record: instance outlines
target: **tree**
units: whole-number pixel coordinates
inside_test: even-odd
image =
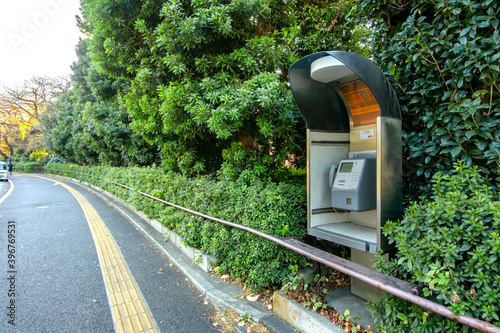
[[[55,78],[45,77],[34,77],[29,80],[25,80],[22,85],[15,87],[4,87],[4,94],[0,95],[2,105],[7,105],[13,114],[20,115],[29,121],[33,120],[40,121],[41,117],[47,106],[54,103],[57,98],[66,92],[70,87],[71,83],[69,77],[59,77]]]
[[[64,160],[81,164],[90,164],[98,162],[98,155],[91,147],[83,131],[81,109],[81,96],[78,96],[77,88],[74,88],[59,98],[55,105],[57,112],[57,126],[51,130],[51,144],[53,151],[57,154]]]
[[[403,151],[405,162],[405,191],[412,199],[430,191],[430,179],[437,171],[446,172],[452,169],[453,163],[461,158],[467,165],[476,165],[484,172],[492,177],[496,175],[500,159],[500,89],[498,76],[500,60],[500,29],[499,25],[500,5],[499,1],[460,1],[442,0],[431,2],[420,0],[409,1],[397,0],[376,1],[372,0],[362,0],[362,6],[370,15],[373,25],[373,53],[376,60],[393,82],[401,104],[403,116]]]
[[[34,77],[29,80],[24,81],[22,85],[15,87],[4,87],[4,91],[0,96],[0,144],[6,151],[9,156],[13,154],[15,148],[23,148],[30,152],[41,148],[43,144],[41,139],[42,129],[39,125],[42,117],[48,109],[51,109],[55,100],[69,88],[69,78],[63,77],[56,78],[42,77]]]
[[[96,66],[91,62],[88,56],[87,41],[82,39],[77,47],[78,61],[73,64],[73,88],[56,102],[55,107],[57,111],[56,125],[51,134],[51,146],[55,152],[68,161],[80,163],[118,165],[144,165],[156,162],[156,153],[154,147],[149,146],[141,137],[130,129],[130,118],[123,105],[120,101],[122,92],[128,89],[128,81],[120,78],[114,79],[96,70]]]
[[[269,176],[276,180],[284,169],[282,162],[295,155],[294,163],[300,163],[305,153],[305,124],[294,103],[287,85],[287,69],[294,62],[308,53],[328,49],[360,50],[357,42],[360,38],[354,18],[349,16],[356,6],[352,1],[249,1],[237,0],[221,2],[199,1],[126,1],[89,0],[82,3],[84,21],[80,24],[90,34],[90,55],[98,70],[115,78],[130,79],[130,90],[124,97],[128,111],[133,119],[132,128],[154,146],[159,147],[163,164],[167,168],[191,174],[218,172],[223,175],[233,177],[246,170],[263,177]]]
[[[7,115],[0,111],[0,151],[2,155],[11,156],[14,154],[14,150],[16,147],[20,147],[24,144],[22,136],[20,129],[20,125],[17,118],[11,118]]]

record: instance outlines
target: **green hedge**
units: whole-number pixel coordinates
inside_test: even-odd
[[[14,165],[13,171],[15,171],[27,173],[33,173],[34,171],[34,167],[39,166],[41,166],[41,164],[37,162],[16,162],[12,164]]]
[[[190,178],[153,167],[136,167],[78,166],[63,164],[51,164],[46,167],[45,173],[63,174],[95,185],[120,197],[145,213],[150,218],[155,219],[181,236],[187,245],[194,247],[214,256],[218,259],[219,273],[228,274],[254,288],[266,288],[279,284],[291,273],[288,267],[296,265],[303,266],[307,262],[304,257],[255,235],[214,222],[205,220],[123,188],[95,178],[56,170],[62,170],[89,174],[112,180],[178,205],[215,217],[247,226],[277,237],[287,236],[294,237],[304,237],[306,233],[306,189],[301,185],[266,183],[256,180],[250,181],[217,181],[208,177]]]
[[[500,254],[500,206],[498,189],[492,186],[489,179],[479,172],[477,167],[468,167],[458,164],[452,175],[436,175],[433,180],[432,199],[413,204],[408,209],[402,222],[387,223],[383,231],[389,239],[396,244],[399,251],[390,262],[379,256],[377,266],[382,272],[396,276],[423,287],[423,296],[446,306],[454,311],[455,315],[464,314],[487,321],[500,327],[500,264],[498,258]],[[391,296],[381,301],[374,308],[383,325],[381,332],[471,332],[471,328],[464,326],[435,314],[426,312],[417,306]]]

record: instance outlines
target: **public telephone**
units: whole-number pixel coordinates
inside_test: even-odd
[[[387,221],[402,219],[402,130],[401,113],[397,97],[386,77],[372,61],[358,54],[342,51],[323,51],[305,56],[289,68],[290,87],[295,101],[307,124],[307,231],[309,235],[351,248],[351,257],[353,262],[372,268],[374,256],[380,250],[389,251],[394,248],[382,231]],[[351,293],[377,303],[379,288],[370,289],[363,283],[353,278],[351,282]]]
[[[333,183],[331,194],[332,196],[332,207],[334,208],[355,211],[363,211],[376,209],[376,159],[345,159],[340,161]]]

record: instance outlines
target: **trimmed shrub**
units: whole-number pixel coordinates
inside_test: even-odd
[[[468,167],[458,162],[453,174],[444,176],[438,173],[433,179],[431,198],[411,205],[406,212],[403,221],[387,223],[383,231],[391,242],[395,242],[399,251],[392,260],[386,260],[382,257],[378,257],[377,268],[383,272],[422,286],[423,296],[444,305],[453,310],[456,315],[464,314],[500,325],[500,244],[500,204],[497,191],[476,167]],[[394,297],[387,297],[378,304],[373,306],[374,312],[382,321],[381,332],[468,332],[472,329],[432,313],[428,313],[419,307]]]
[[[14,169],[14,171],[29,173],[33,173],[34,171],[34,167],[37,166],[41,166],[42,164],[38,162],[15,162],[13,163]]]
[[[228,274],[254,288],[266,288],[279,284],[291,273],[288,267],[292,265],[304,266],[307,261],[304,257],[250,233],[200,218],[105,181],[84,174],[89,174],[117,182],[169,202],[218,218],[247,226],[277,237],[304,237],[306,232],[305,224],[306,218],[306,191],[304,185],[265,183],[258,180],[219,181],[208,177],[190,178],[155,167],[119,167],[91,166],[85,167],[56,163],[48,165],[45,172],[70,176],[97,186],[120,197],[131,204],[138,210],[143,211],[149,218],[158,220],[165,226],[179,234],[187,245],[198,248],[207,253],[215,256],[219,261],[219,273]],[[82,174],[69,173],[67,171],[78,172]]]

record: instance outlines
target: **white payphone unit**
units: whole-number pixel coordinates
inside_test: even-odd
[[[352,260],[369,267],[374,254],[379,250],[388,251],[392,246],[381,231],[387,221],[400,219],[402,215],[402,132],[401,113],[396,95],[386,77],[372,61],[358,54],[342,51],[324,51],[305,56],[289,68],[290,87],[297,106],[306,120],[307,130],[307,166],[308,212],[307,231],[309,235],[345,246],[350,247]],[[356,285],[353,279],[352,292],[366,299],[372,299]]]
[[[332,187],[331,198],[332,196],[332,207],[335,209],[342,209],[354,211],[364,211],[376,209],[376,159],[345,159],[340,161]]]

